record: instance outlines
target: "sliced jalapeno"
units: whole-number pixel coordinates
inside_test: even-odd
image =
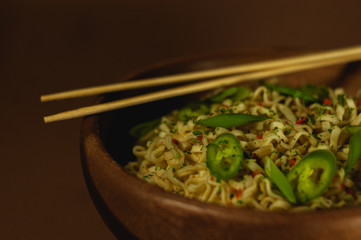
[[[215,115],[214,116],[203,119],[196,122],[196,124],[208,127],[217,127],[230,128],[241,125],[251,123],[262,121],[263,121],[270,118],[270,117],[245,114],[237,113],[231,113],[227,114]]]
[[[361,126],[357,125],[349,125],[351,126],[347,126],[346,129],[348,133],[352,134],[352,135],[356,133],[360,130],[361,130]]]
[[[293,190],[290,184],[287,179],[279,169],[274,163],[267,155],[264,159],[265,171],[267,175],[270,179],[279,189],[283,194],[289,202],[294,203],[292,204],[296,203],[296,198],[294,194]]]
[[[190,120],[191,119],[200,116],[200,115],[209,114],[209,107],[207,104],[199,102],[191,102],[189,103],[178,111],[177,118],[182,121]]]
[[[133,127],[129,132],[130,135],[138,139],[144,136],[159,125],[161,123],[161,119],[159,118],[154,120],[153,120],[139,124]]]
[[[350,140],[350,146],[348,158],[346,162],[346,169],[345,167],[346,174],[351,172],[352,169],[361,156],[361,146],[360,148],[361,142],[361,130],[358,130],[357,132],[353,134]]]
[[[237,138],[233,134],[229,133],[223,133],[216,137],[216,139],[212,143],[207,146],[206,160],[206,164],[210,171],[211,175],[217,178],[217,180],[226,180],[231,178],[235,176],[241,167],[241,164],[243,160],[243,152],[240,144]]]
[[[331,152],[327,150],[316,150],[311,152],[301,159],[297,165],[295,165],[288,175],[287,178],[291,185],[294,190],[297,200],[301,203],[305,203],[323,194],[327,189],[331,183],[336,170],[336,159],[335,155]]]

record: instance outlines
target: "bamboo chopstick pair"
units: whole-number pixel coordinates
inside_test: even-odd
[[[204,91],[219,87],[224,87],[236,84],[244,81],[257,80],[274,76],[338,64],[361,60],[361,46],[346,48],[311,54],[274,60],[215,69],[159,77],[107,85],[74,90],[41,96],[41,102],[96,95],[111,92],[169,84],[185,82],[189,82],[201,79],[220,77],[216,79],[176,87],[116,101],[76,109],[44,117],[44,122],[46,123],[75,118],[90,115],[122,108],[153,101]]]

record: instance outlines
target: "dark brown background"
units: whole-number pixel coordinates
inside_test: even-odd
[[[228,49],[284,47],[311,48],[334,48],[361,44],[361,2],[357,0],[348,1],[308,0],[297,3],[285,0],[273,1],[200,1],[103,0],[52,0],[17,0],[0,2],[0,73],[1,105],[0,124],[1,128],[0,167],[0,239],[115,239],[99,216],[89,197],[82,174],[79,156],[79,139],[80,119],[44,125],[41,116],[91,103],[92,98],[40,104],[39,98],[41,94],[114,82],[123,75],[157,61],[187,55]]]

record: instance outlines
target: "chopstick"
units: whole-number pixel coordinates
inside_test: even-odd
[[[259,80],[265,78],[287,74],[295,72],[333,65],[352,61],[361,60],[361,55],[359,52],[358,54],[350,55],[346,57],[334,58],[317,62],[313,62],[295,65],[267,70],[255,72],[211,80],[203,82],[190,84],[182,86],[159,91],[146,94],[125,99],[118,100],[97,105],[80,108],[44,117],[44,122],[47,123],[80,117],[118,109],[135,105],[159,100],[179,96],[208,90],[219,87],[224,87],[251,80]]]
[[[200,79],[217,77],[255,71],[263,70],[312,62],[317,62],[337,58],[341,58],[357,54],[361,54],[361,46],[354,46],[356,47],[351,47],[339,49],[318,53],[310,54],[302,56],[284,58],[276,60],[266,61],[255,63],[239,65],[228,67],[194,72],[144,79],[135,81],[112,84],[94,87],[84,88],[51,94],[43,95],[41,97],[41,102],[43,102],[88,96],[101,94],[111,92],[127,90],[155,86],[185,82],[195,81]]]

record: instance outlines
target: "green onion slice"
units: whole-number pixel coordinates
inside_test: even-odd
[[[250,96],[251,90],[247,88],[243,87],[231,87],[221,92],[215,96],[209,99],[212,102],[221,102],[225,99],[227,98],[231,98],[234,101],[241,101],[246,99]]]
[[[209,114],[209,107],[207,104],[200,102],[191,102],[187,104],[184,107],[179,110],[177,114],[177,118],[182,121],[187,121],[193,118],[197,117],[201,115]]]
[[[129,133],[131,136],[136,138],[139,139],[144,136],[159,125],[161,123],[161,119],[160,118],[139,124],[133,127],[129,132]]]
[[[235,93],[232,97],[232,100],[237,101],[242,101],[246,99],[250,96],[251,92],[252,91],[248,88],[242,87],[237,87],[237,91]]]
[[[293,191],[291,186],[287,179],[271,159],[270,157],[266,156],[264,159],[265,171],[267,175],[270,179],[279,189],[281,191],[288,201],[295,205],[296,202],[296,198]]]
[[[245,114],[237,113],[231,113],[227,114],[216,115],[197,121],[196,124],[208,127],[213,127],[213,128],[217,127],[230,128],[241,125],[246,124],[262,121],[263,121],[270,118],[270,117]]]
[[[360,148],[361,142],[361,130],[359,130],[355,133],[354,133],[350,140],[350,145],[349,154],[348,158],[346,162],[346,169],[345,167],[346,174],[350,173],[352,169],[361,156],[361,146]]]
[[[318,100],[315,96],[311,95],[308,91],[302,91],[302,89],[296,89],[283,86],[279,86],[277,85],[264,82],[263,85],[272,90],[274,90],[284,95],[291,96],[294,98],[298,98],[302,99],[306,101],[315,102]]]
[[[211,98],[210,97],[210,101],[215,102],[221,102],[226,98],[231,96],[237,92],[237,88],[235,87],[231,87],[233,88],[229,88],[221,92],[217,95]]]

